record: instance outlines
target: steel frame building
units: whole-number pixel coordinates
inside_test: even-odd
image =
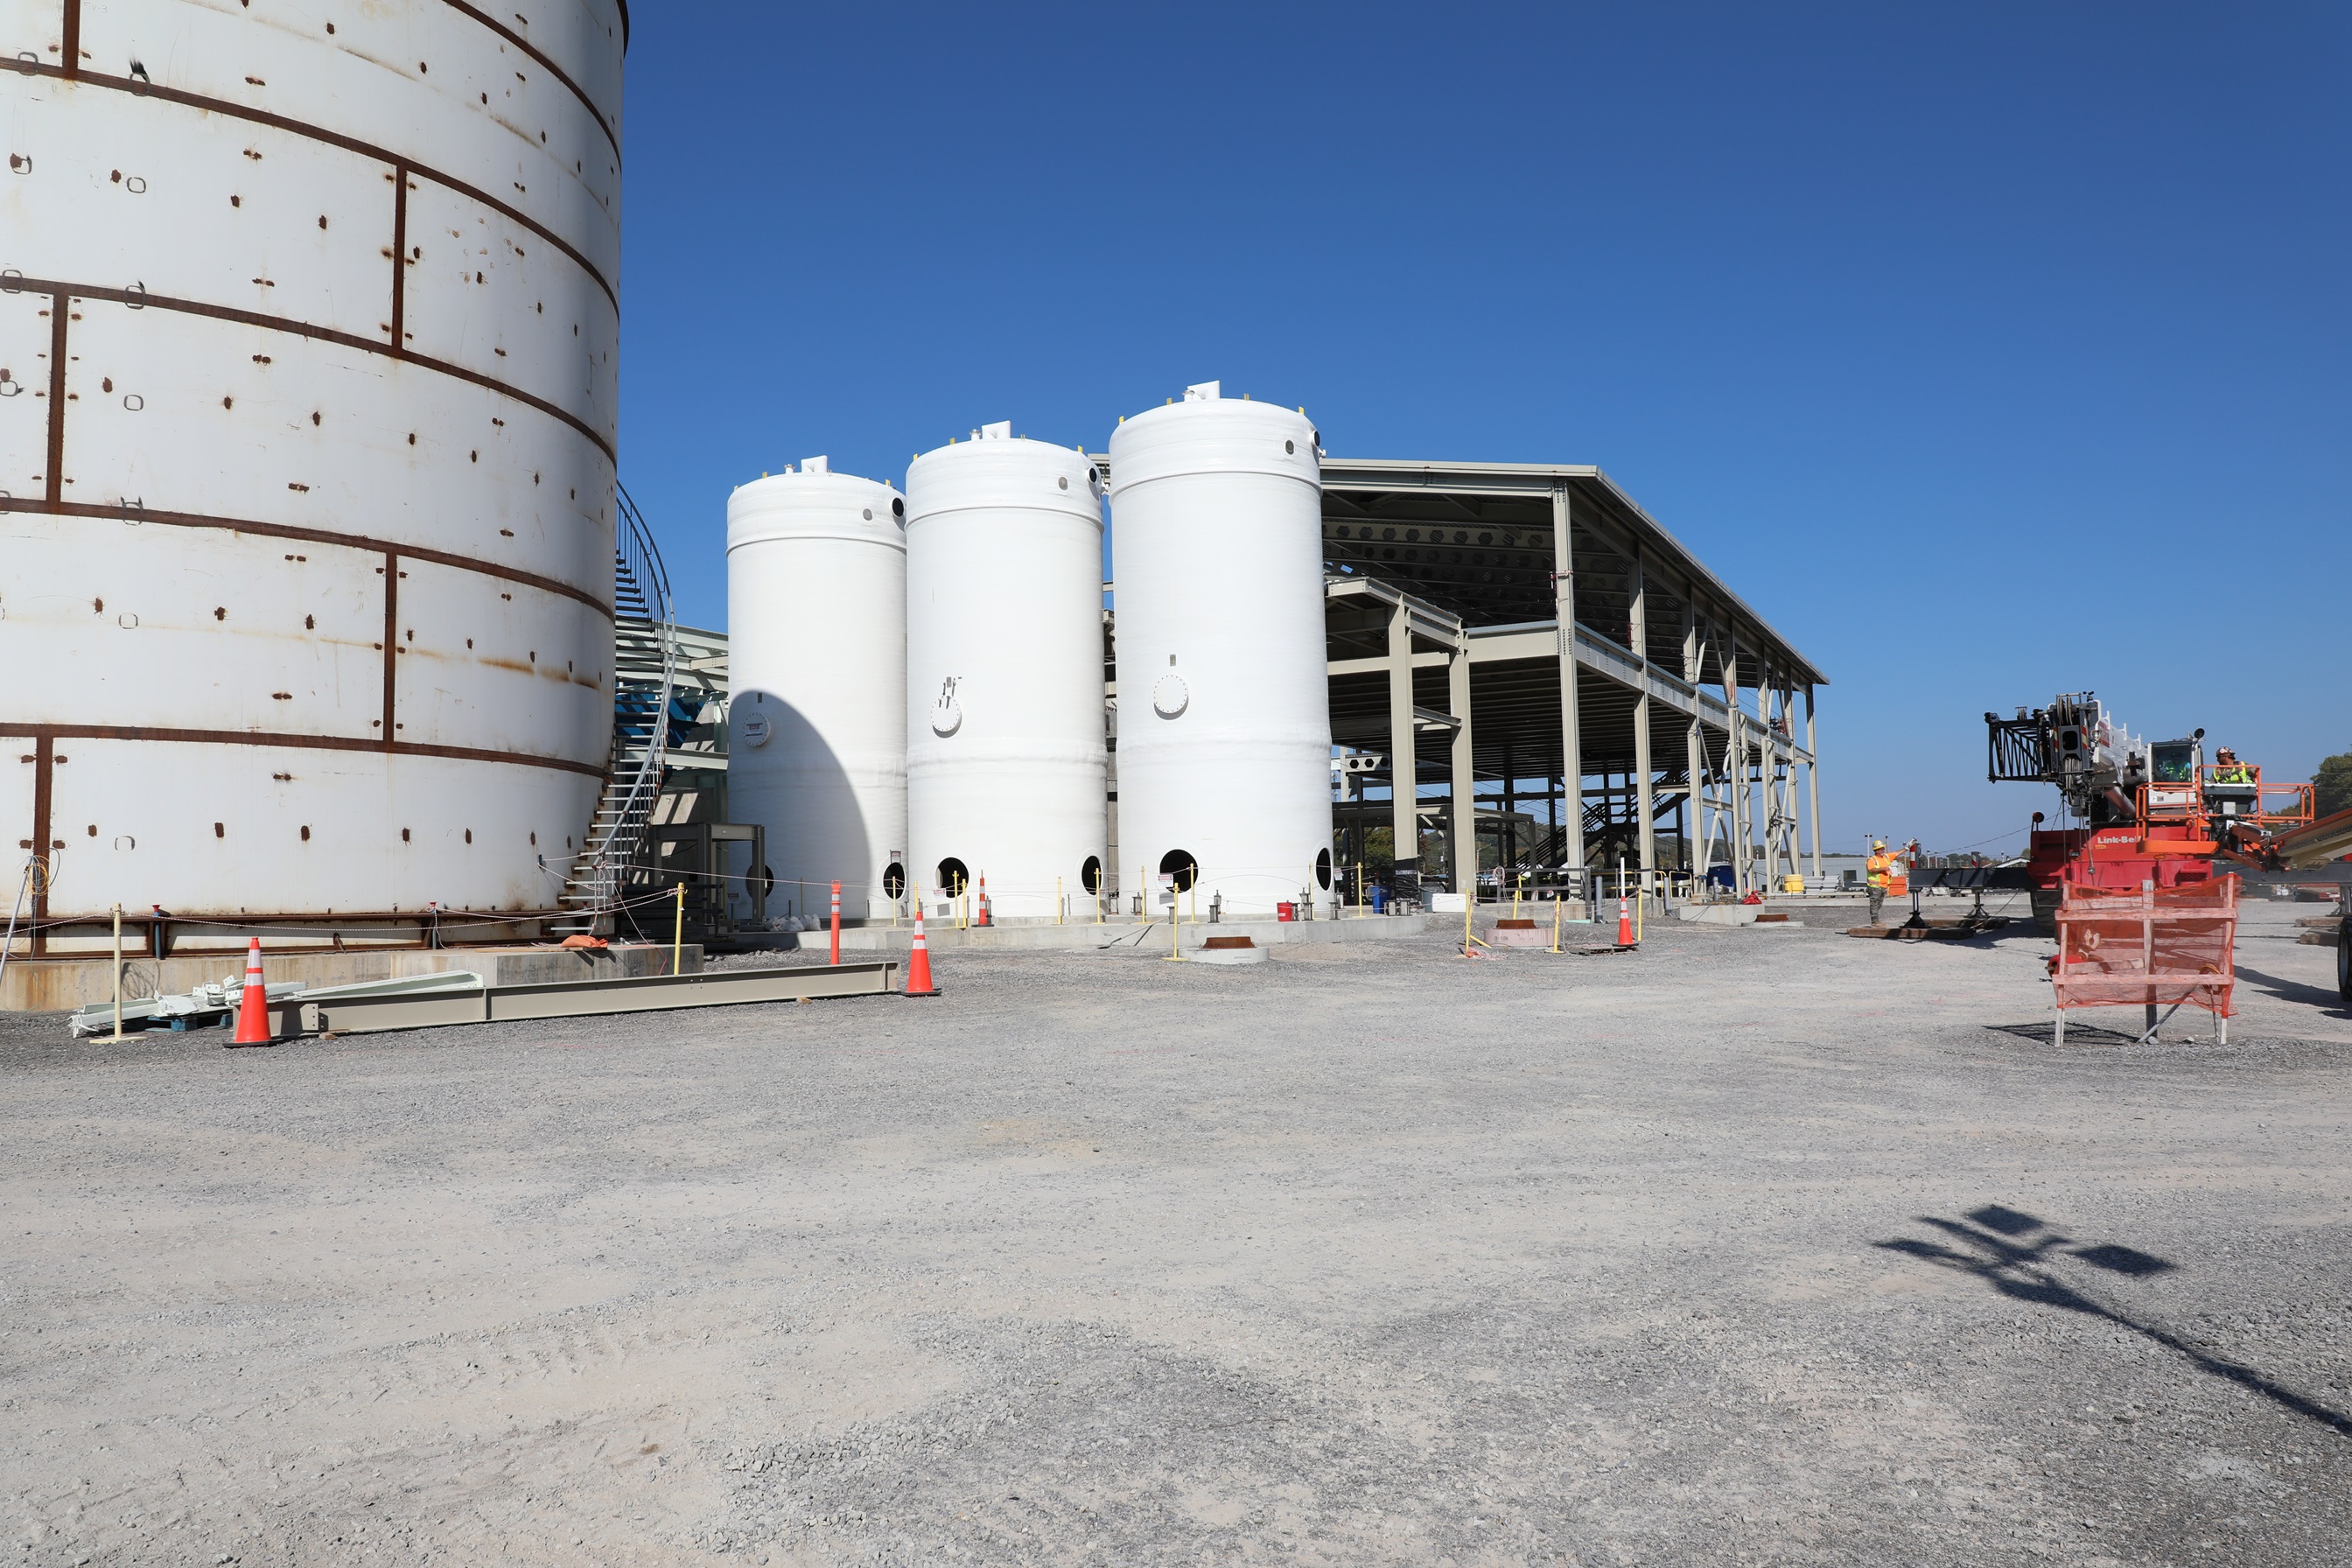
[[[1362,786],[1385,784],[1400,885],[1417,875],[1423,823],[1444,823],[1454,890],[1472,889],[1478,863],[1465,837],[1490,821],[1499,839],[1496,861],[1555,868],[1571,884],[1622,858],[1651,885],[1680,858],[1696,871],[1727,859],[1740,891],[1820,867],[1815,694],[1827,678],[1596,467],[1326,459],[1322,473],[1332,728],[1348,788],[1337,817],[1359,829],[1376,814]],[[1530,802],[1548,806],[1547,838],[1524,848],[1516,838]],[[1671,820],[1681,855],[1664,852],[1659,826]],[[1546,795],[1522,791],[1528,780],[1550,781]]]

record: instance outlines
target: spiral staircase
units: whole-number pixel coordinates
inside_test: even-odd
[[[557,902],[567,917],[556,924],[562,933],[611,934],[619,919],[631,869],[643,853],[648,824],[660,796],[668,751],[681,742],[696,721],[680,690],[681,646],[670,584],[650,531],[626,489],[617,486],[614,594],[614,729],[607,778],[580,855]]]

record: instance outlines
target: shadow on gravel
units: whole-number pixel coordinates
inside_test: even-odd
[[[2078,1022],[2069,1022],[2068,1044],[2131,1046],[2137,1043],[2137,1034],[2113,1030]],[[1986,1025],[1987,1028],[2046,1046],[2054,1045],[2054,1025],[2049,1021],[2007,1025]]]
[[[2141,1279],[2174,1270],[2177,1264],[2116,1242],[2079,1247],[2034,1215],[1990,1204],[1957,1221],[1931,1216],[1915,1217],[1962,1244],[1966,1251],[1936,1241],[1905,1237],[1874,1243],[1875,1247],[1974,1275],[2011,1299],[2096,1317],[2129,1330],[2183,1356],[2205,1373],[2236,1384],[2346,1438],[2352,1439],[2352,1419],[2270,1380],[2255,1370],[2210,1353],[2167,1331],[2099,1301],[2060,1279],[2050,1266],[2056,1257],[2071,1258],[2113,1274]]]
[[[2352,1016],[2352,1008],[2346,1007],[2340,995],[2332,988],[2276,976],[2239,964],[2234,972],[2241,979],[2253,982],[2264,993],[2285,1001],[2318,1006],[2334,1016]]]

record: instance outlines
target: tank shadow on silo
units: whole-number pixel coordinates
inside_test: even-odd
[[[730,718],[739,722],[748,710],[764,715],[772,725],[758,789],[731,788],[728,812],[738,821],[757,822],[767,828],[768,865],[775,879],[768,900],[771,915],[796,914],[805,921],[819,921],[828,913],[829,882],[836,879],[844,884],[845,910],[864,910],[883,897],[881,889],[865,887],[874,863],[873,842],[858,807],[858,790],[848,768],[808,717],[773,691],[741,690],[730,700]],[[730,767],[737,739],[730,735]]]

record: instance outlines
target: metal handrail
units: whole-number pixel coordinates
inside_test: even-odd
[[[590,913],[600,913],[616,905],[623,878],[641,849],[644,833],[658,795],[666,764],[670,708],[676,688],[679,653],[675,605],[664,564],[645,520],[624,487],[616,483],[616,566],[644,595],[660,649],[661,675],[645,750],[601,841],[587,847],[587,870],[570,879],[572,886],[586,894]],[[620,700],[618,670],[614,675],[614,700]],[[616,730],[616,752],[622,742]]]

